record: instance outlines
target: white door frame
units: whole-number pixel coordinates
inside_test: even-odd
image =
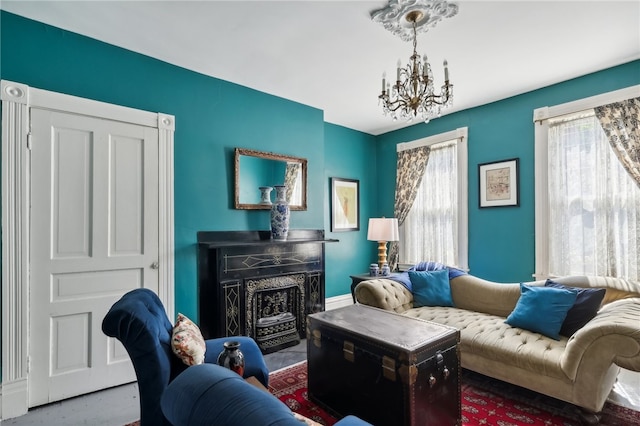
[[[2,381],[0,385],[0,420],[19,416],[28,412],[29,348],[28,322],[29,314],[29,252],[30,218],[29,214],[30,192],[30,107],[36,107],[98,117],[157,128],[159,139],[159,297],[163,302],[169,318],[173,318],[174,304],[174,222],[173,153],[175,122],[174,116],[160,113],[153,113],[33,88],[23,84],[2,80],[0,84],[0,98],[2,102],[2,160],[1,167],[2,213],[2,331]]]

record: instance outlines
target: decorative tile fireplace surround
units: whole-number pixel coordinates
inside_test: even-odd
[[[271,240],[269,231],[201,231],[197,233],[198,247],[199,324],[205,338],[245,335],[255,338],[264,354],[296,344],[305,334],[305,318],[307,314],[323,311],[325,307],[325,287],[324,244],[335,240],[325,240],[323,230],[290,230],[288,239],[284,241]]]

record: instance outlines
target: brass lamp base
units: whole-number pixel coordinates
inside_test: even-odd
[[[378,244],[378,260],[379,268],[381,269],[383,265],[383,264],[387,263],[387,242],[385,241],[379,241]]]

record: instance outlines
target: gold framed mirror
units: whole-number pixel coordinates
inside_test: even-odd
[[[307,159],[285,155],[240,148],[235,148],[235,199],[234,208],[239,209],[271,209],[271,204],[264,202],[265,197],[269,197],[271,202],[275,201],[275,191],[261,190],[260,187],[273,187],[277,185],[287,185],[287,198],[291,210],[307,210]]]

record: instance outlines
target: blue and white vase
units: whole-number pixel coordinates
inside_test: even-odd
[[[261,195],[260,205],[272,205],[270,194],[273,189],[273,187],[269,186],[260,186],[259,188]]]
[[[380,273],[383,276],[389,276],[390,274],[390,268],[388,264],[389,263],[383,263]]]
[[[271,210],[271,235],[273,240],[286,240],[288,235],[290,214],[290,208],[286,198],[286,185],[275,185],[274,187],[276,191],[276,200],[272,203]]]

